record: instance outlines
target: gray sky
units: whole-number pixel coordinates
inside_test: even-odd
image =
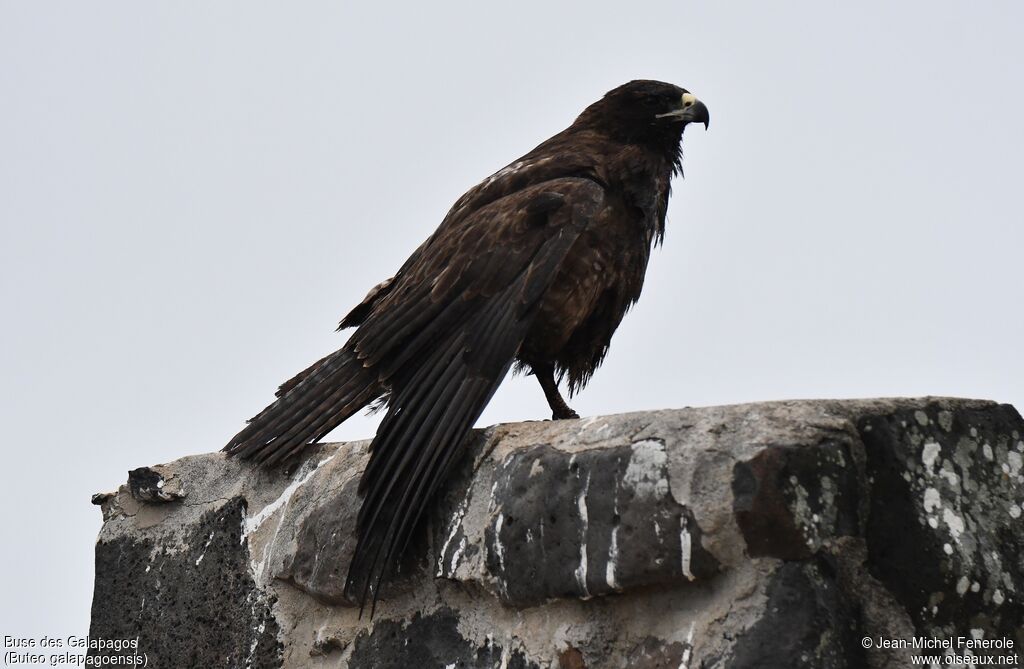
[[[616,334],[608,360],[573,406],[583,415],[770,399],[940,394],[989,398],[1024,406],[1024,277],[1020,204],[1024,4],[1014,2],[475,3],[57,2],[0,0],[0,268],[4,326],[0,331],[4,448],[0,634],[83,634],[87,632],[98,509],[89,505],[90,493],[114,489],[132,468],[217,449],[271,398],[277,384],[344,341],[332,326],[376,282],[390,276],[463,191],[561,129],[603,92],[632,78],[657,78],[683,85],[707,102],[713,119],[709,133],[692,128],[684,141],[686,179],[675,183],[665,246],[654,255],[643,298]],[[480,423],[545,418],[550,414],[533,378],[506,381]],[[377,419],[357,417],[334,433],[336,439],[371,437]]]

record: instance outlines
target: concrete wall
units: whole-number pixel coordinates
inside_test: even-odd
[[[906,667],[914,650],[863,648],[862,639],[978,637],[1024,643],[1024,531],[1020,522],[1024,497],[1024,421],[1012,407],[979,400],[928,399],[786,402],[647,412],[570,421],[501,425],[475,434],[469,454],[422,530],[371,621],[344,599],[343,588],[359,501],[355,488],[366,457],[366,442],[317,446],[294,472],[262,471],[215,453],[136,470],[118,492],[96,497],[106,519],[97,544],[92,637],[137,637],[152,666],[514,668],[541,667]]]

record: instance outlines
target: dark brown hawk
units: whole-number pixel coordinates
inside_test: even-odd
[[[639,298],[652,246],[662,239],[672,176],[681,170],[681,137],[688,122],[709,123],[708,108],[685,89],[655,81],[633,81],[615,89],[590,106],[567,128],[471,189],[456,202],[433,235],[418,248],[392,278],[378,285],[341,321],[340,328],[356,327],[345,345],[280,386],[276,401],[251,420],[224,450],[269,465],[291,459],[361,409],[383,399],[388,410],[370,447],[370,460],[359,485],[363,500],[358,519],[358,543],[348,574],[345,593],[362,604],[376,600],[381,583],[394,566],[428,504],[459,457],[467,435],[513,363],[536,375],[556,419],[577,417],[558,392],[557,382],[564,377],[571,395],[583,387],[604,358],[612,336],[626,311]]]

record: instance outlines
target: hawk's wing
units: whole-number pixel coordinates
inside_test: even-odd
[[[588,178],[551,179],[497,199],[464,216],[454,212],[404,266],[383,298],[376,302],[346,346],[368,371],[372,370],[391,391],[388,410],[371,445],[371,456],[359,489],[365,494],[358,521],[358,541],[345,589],[364,604],[368,595],[376,600],[380,583],[405,545],[426,504],[450,468],[466,436],[506,374],[535,316],[536,308],[578,236],[604,207],[605,189]]]

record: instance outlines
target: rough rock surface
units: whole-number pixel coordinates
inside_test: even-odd
[[[295,472],[261,471],[217,453],[139,469],[116,494],[95,496],[106,519],[96,547],[96,578],[91,635],[102,638],[137,637],[152,666],[504,668],[657,667],[908,667],[910,650],[862,648],[861,638],[957,637],[1006,638],[1024,645],[1024,422],[1013,407],[983,401],[930,398],[850,401],[800,401],[647,412],[569,421],[501,425],[475,434],[468,455],[431,515],[371,621],[346,601],[341,588],[353,547],[357,480],[366,459],[366,442],[317,446]]]

